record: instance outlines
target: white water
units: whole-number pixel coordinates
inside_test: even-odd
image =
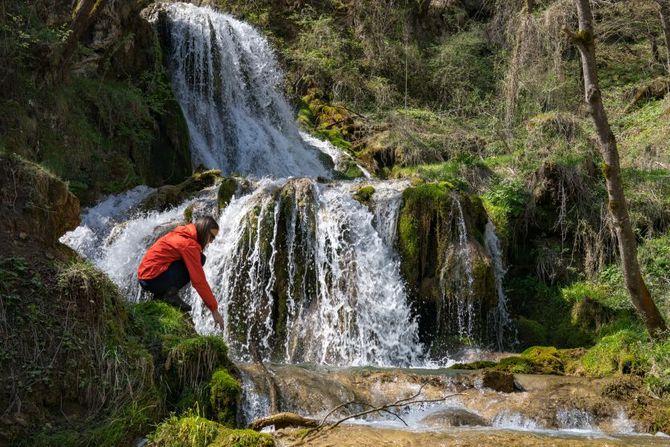
[[[352,198],[356,184],[321,185],[305,178],[288,185],[283,181],[266,181],[254,193],[231,202],[218,221],[225,238],[218,239],[207,251],[209,260],[205,268],[208,278],[221,278],[212,287],[220,301],[226,321],[226,337],[233,353],[238,359],[251,360],[251,350],[255,348],[266,360],[272,356],[273,346],[281,345],[282,361],[293,363],[309,362],[333,365],[409,365],[417,362],[423,351],[417,340],[417,325],[411,316],[395,256],[373,225],[374,214]],[[276,282],[283,265],[285,269],[286,314],[279,322],[286,325],[283,339],[277,339],[275,306],[278,292]],[[214,330],[209,315],[194,295],[196,327],[203,332]],[[279,211],[289,191],[293,194],[287,202],[291,212],[286,222],[279,222]],[[390,196],[392,191],[398,196],[402,192],[381,184],[378,188]],[[276,262],[278,256],[286,256],[286,264]],[[284,231],[286,241],[278,240]],[[278,252],[280,241],[284,252]],[[281,196],[275,193],[283,187]]]
[[[456,316],[452,318],[443,316],[438,317],[438,324],[446,323],[450,325],[449,332],[455,331],[458,336],[465,340],[472,340],[475,336],[474,330],[476,321],[481,317],[475,308],[474,303],[475,298],[473,289],[474,277],[472,260],[467,229],[460,200],[454,199],[452,207],[452,216],[450,220],[455,221],[458,239],[452,243],[448,244],[444,264],[440,273],[440,285],[443,303],[440,312],[446,311],[449,316]],[[455,296],[448,295],[455,292]]]
[[[188,122],[194,163],[221,168],[225,172],[275,176],[253,181],[252,191],[233,199],[218,218],[222,235],[206,250],[205,272],[218,299],[225,322],[224,336],[235,360],[251,360],[256,353],[267,360],[295,363],[308,362],[335,365],[421,366],[425,364],[423,347],[418,341],[418,324],[411,313],[395,247],[399,214],[406,182],[383,182],[319,184],[310,179],[286,179],[295,175],[328,175],[320,160],[319,151],[331,157],[336,166],[352,162],[350,156],[297,130],[291,110],[281,94],[281,75],[267,41],[253,27],[211,9],[180,3],[162,6],[166,12],[160,25],[170,48],[169,64],[174,88]],[[82,226],[62,239],[108,274],[133,302],[141,298],[135,274],[144,252],[163,230],[181,223],[184,209],[193,204],[200,214],[218,215],[213,189],[166,212],[137,213],[135,206],[152,191],[145,187],[108,199],[85,213]],[[442,289],[458,290],[458,296],[444,305],[439,320],[449,332],[455,331],[463,338],[474,338],[475,321],[480,321],[472,288],[474,280],[467,228],[460,203],[456,199],[452,211],[459,238],[448,245],[457,268],[443,269],[440,278]],[[215,333],[211,315],[191,288],[184,298],[191,302],[196,329],[202,333]],[[367,206],[352,199],[356,189],[369,183],[376,189]]]
[[[503,280],[506,273],[506,270],[503,264],[503,258],[501,245],[496,233],[494,224],[490,221],[486,223],[485,234],[485,245],[491,256],[493,264],[496,291],[498,300],[496,311],[494,314],[494,327],[496,338],[496,346],[499,351],[503,351],[506,343],[505,335],[512,330],[512,324],[507,306],[507,299],[503,287]]]
[[[273,52],[266,39],[252,26],[209,8],[183,3],[177,3],[163,7],[166,14],[164,25],[168,29],[167,36],[169,51],[168,62],[174,91],[184,113],[189,129],[193,165],[220,169],[226,174],[289,176],[328,176],[328,171],[320,161],[318,151],[306,144],[299,134],[292,111],[281,93],[283,80]]]

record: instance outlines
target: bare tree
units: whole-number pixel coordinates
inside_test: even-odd
[[[666,66],[670,74],[670,0],[654,0],[659,6],[659,10],[661,21],[662,27],[664,32],[664,36],[666,47],[666,53],[667,55]]]
[[[615,226],[624,279],[632,301],[640,315],[651,337],[656,339],[666,328],[666,324],[653,301],[642,277],[637,257],[637,242],[632,229],[625,199],[616,139],[611,129],[603,103],[597,74],[593,25],[593,17],[589,0],[575,0],[579,22],[579,32],[573,32],[565,27],[565,32],[570,36],[580,52],[581,57],[585,91],[585,99],[589,107],[596,129],[600,151],[604,161],[603,168],[609,201],[608,208]]]

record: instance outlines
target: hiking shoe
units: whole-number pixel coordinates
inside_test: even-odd
[[[156,298],[163,301],[178,308],[179,309],[184,312],[190,312],[192,308],[189,304],[185,303],[178,295],[179,290],[175,288],[172,288],[162,295]]]

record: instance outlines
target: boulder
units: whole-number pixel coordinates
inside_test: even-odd
[[[499,392],[510,393],[514,391],[514,374],[493,370],[485,370],[480,375],[482,386]]]

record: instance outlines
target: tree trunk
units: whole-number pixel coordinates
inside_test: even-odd
[[[600,152],[604,160],[603,167],[609,201],[608,208],[614,222],[625,283],[634,305],[642,318],[651,337],[656,338],[666,329],[666,324],[653,301],[642,277],[637,257],[637,242],[632,229],[625,199],[616,140],[610,126],[602,100],[597,73],[593,29],[593,18],[589,0],[574,0],[577,6],[579,21],[579,32],[570,33],[581,55],[586,100],[596,128]]]
[[[275,429],[277,430],[288,427],[305,427],[314,428],[319,426],[319,421],[315,419],[306,418],[297,414],[289,412],[283,412],[258,419],[251,422],[247,427],[253,430],[259,431],[268,426],[274,425]]]
[[[669,73],[670,73],[670,0],[655,0],[659,7],[661,22],[664,33],[664,37],[666,46],[666,55],[667,53],[666,66]]]

